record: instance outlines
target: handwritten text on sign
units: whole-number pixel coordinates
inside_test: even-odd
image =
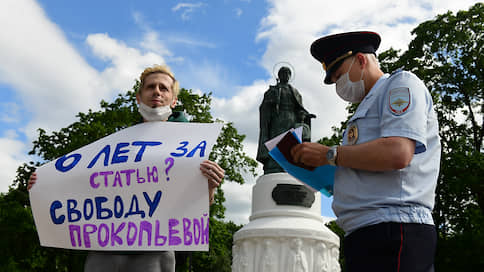
[[[206,124],[150,122],[125,129],[72,152],[37,169],[38,182],[31,190],[31,203],[40,240],[43,246],[93,250],[208,250],[208,197],[207,182],[199,170],[200,163],[207,158],[221,128],[222,124]]]

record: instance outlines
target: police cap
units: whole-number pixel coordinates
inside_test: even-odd
[[[331,84],[331,73],[338,69],[339,67],[345,59],[359,52],[362,53],[375,53],[379,46],[381,39],[377,33],[373,32],[364,31],[362,32],[350,32],[331,35],[320,38],[312,43],[310,51],[313,57],[323,64],[323,69],[327,72],[323,83]]]

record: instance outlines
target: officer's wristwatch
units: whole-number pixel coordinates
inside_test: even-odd
[[[337,147],[339,146],[332,146],[328,151],[326,154],[326,158],[329,164],[335,166],[336,166],[337,154]]]

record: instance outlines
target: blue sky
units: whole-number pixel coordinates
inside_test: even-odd
[[[248,154],[255,157],[258,133],[258,107],[268,86],[275,83],[272,70],[275,64],[282,61],[290,62],[295,69],[295,77],[291,84],[301,92],[306,109],[318,116],[313,123],[312,139],[316,140],[331,133],[331,127],[346,118],[345,105],[336,95],[332,86],[321,85],[323,73],[321,66],[309,55],[309,45],[318,37],[343,31],[370,30],[381,33],[382,43],[378,53],[391,47],[404,50],[411,39],[411,30],[421,23],[449,10],[456,11],[468,8],[477,1],[426,0],[390,1],[359,1],[283,0],[257,1],[253,0],[187,1],[111,1],[1,0],[0,5],[0,139],[0,191],[5,192],[15,176],[15,170],[20,164],[34,159],[27,154],[37,134],[36,129],[42,128],[52,132],[74,122],[76,113],[98,108],[101,99],[110,101],[119,93],[123,93],[130,89],[144,67],[158,63],[168,64],[173,70],[182,87],[196,91],[213,93],[212,115],[228,121],[232,121],[240,132],[247,135],[244,145]],[[238,223],[247,223],[250,212],[251,191],[256,179],[250,179],[242,186],[230,183],[223,184],[227,199],[227,218]],[[330,208],[331,200],[323,197],[322,215],[334,216]]]
[[[85,44],[86,37],[92,33],[106,33],[111,37],[124,42],[128,47],[139,48],[140,40],[147,39],[147,35],[154,39],[163,40],[163,45],[158,44],[159,48],[152,44],[140,48],[145,52],[150,50],[164,55],[177,75],[183,71],[187,63],[194,66],[205,64],[220,67],[216,71],[228,81],[224,87],[241,84],[252,79],[265,72],[258,62],[264,52],[264,42],[253,43],[268,4],[261,1],[221,1],[199,2],[159,1],[40,1],[41,5],[51,20],[61,26],[67,38],[88,61],[97,70],[102,70],[109,64],[92,55],[89,49]],[[195,81],[189,80],[185,82],[203,90],[214,88],[208,79],[202,86]],[[221,88],[215,91],[222,97],[230,97],[230,93]]]

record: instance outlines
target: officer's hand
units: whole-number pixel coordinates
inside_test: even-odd
[[[30,190],[34,184],[35,184],[37,179],[36,172],[35,172],[33,173],[32,173],[29,179],[27,189]]]
[[[305,142],[295,146],[291,149],[291,153],[293,160],[297,163],[301,163],[308,166],[316,167],[328,164],[326,157],[326,153],[328,152],[329,148],[328,146],[322,145],[318,143]]]

